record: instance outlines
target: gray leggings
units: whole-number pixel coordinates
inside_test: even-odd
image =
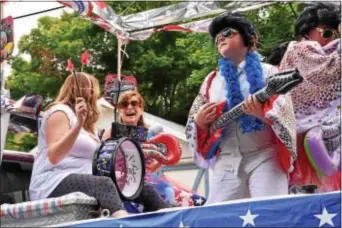
[[[113,213],[119,210],[124,210],[124,206],[116,187],[112,180],[108,177],[100,176],[96,176],[89,174],[71,174],[64,178],[61,182],[53,191],[49,196],[49,198],[54,197],[58,197],[74,192],[82,192],[97,199],[101,208],[108,209],[112,213]],[[153,186],[145,182],[143,189],[141,193],[136,202],[144,204],[144,212],[147,212],[159,210],[159,209],[171,207],[172,206],[165,202],[163,200],[156,191]]]

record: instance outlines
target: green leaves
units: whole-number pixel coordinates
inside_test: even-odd
[[[8,132],[6,139],[5,149],[8,150],[12,150],[24,152],[28,152],[31,150],[36,146],[37,142],[37,137],[34,135],[30,133],[15,134],[10,132]]]
[[[31,33],[22,37],[19,42],[19,55],[11,59],[12,72],[7,81],[7,87],[11,89],[12,98],[17,99],[29,92],[37,93],[45,97],[54,98],[68,73],[65,71],[67,59],[71,58],[77,70],[81,71],[80,56],[87,48],[92,57],[89,67],[85,67],[84,71],[94,75],[98,78],[102,86],[107,73],[117,73],[117,42],[116,37],[74,13],[72,14],[64,13],[59,18],[41,17],[38,23],[38,28],[32,29]],[[146,111],[181,124],[185,124],[188,112],[201,84],[206,76],[217,67],[218,53],[210,35],[199,33],[165,32],[157,32],[146,41],[132,41],[126,48],[129,58],[123,59],[122,73],[135,75],[139,84],[139,89],[146,101]],[[254,22],[259,31],[261,46],[259,52],[265,56],[269,54],[272,48],[279,43],[292,39],[295,15],[303,5],[296,3],[292,3],[292,9],[288,3],[280,4],[247,13],[248,18]],[[127,2],[108,2],[118,14],[126,15],[176,3],[172,1],[158,2]],[[29,54],[29,60],[23,58],[22,54]]]
[[[269,55],[273,47],[283,42],[293,40],[294,28],[295,21],[297,17],[297,12],[301,12],[300,11],[303,6],[303,3],[278,3],[269,7],[255,11],[248,12],[247,15],[250,20],[253,21],[260,34],[260,40],[261,46],[259,49],[259,51],[262,55],[267,56]],[[265,15],[262,17],[259,15],[261,14]]]

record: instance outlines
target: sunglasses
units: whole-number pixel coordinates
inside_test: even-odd
[[[139,101],[135,101],[136,100],[132,101],[129,101],[131,102],[125,101],[118,103],[118,107],[121,108],[126,108],[130,105],[134,108],[138,106],[140,106],[140,102]]]
[[[330,29],[324,28],[326,29],[320,28],[316,28],[316,30],[320,33],[322,38],[327,39],[329,39],[333,37],[337,37],[338,35],[337,31],[334,29]]]
[[[227,38],[229,38],[233,36],[238,33],[238,31],[232,28],[227,28],[223,29],[219,34],[218,33],[215,39],[215,44],[217,45],[218,43],[218,39],[219,41],[220,36]]]

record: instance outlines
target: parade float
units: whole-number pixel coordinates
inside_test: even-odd
[[[243,227],[247,226],[266,227],[319,227],[327,225],[341,227],[341,191],[327,193],[290,195],[264,198],[237,200],[210,205],[201,206],[203,202],[198,203],[199,207],[194,207],[195,202],[202,201],[202,198],[193,198],[192,204],[187,205],[181,204],[174,208],[148,213],[137,213],[121,219],[110,218],[107,211],[102,208],[98,208],[96,199],[79,192],[72,193],[61,197],[35,201],[30,201],[27,192],[34,158],[34,154],[12,151],[3,151],[8,128],[37,132],[41,115],[40,110],[42,98],[34,94],[27,95],[18,101],[12,101],[2,88],[1,102],[1,193],[22,192],[21,201],[6,197],[1,203],[1,227],[12,227],[54,226],[63,227]],[[131,76],[121,76],[122,56],[126,45],[133,40],[146,40],[155,32],[162,31],[195,32],[206,32],[211,19],[209,16],[214,16],[226,11],[247,11],[274,4],[273,2],[229,2],[225,4],[220,4],[216,1],[208,2],[184,2],[126,16],[118,16],[105,2],[95,1],[57,1],[62,5],[74,9],[81,17],[96,24],[117,37],[118,45],[118,64],[117,74],[107,76],[105,99],[112,101],[115,107],[115,100],[122,91],[133,89],[137,86]],[[139,129],[133,129],[117,125],[116,118],[113,123],[116,137],[102,146],[95,154],[93,175],[109,175],[117,185],[121,192],[123,198],[133,199],[139,191],[145,168],[143,164],[134,164],[142,170],[134,173],[141,178],[131,184],[128,181],[130,163],[125,160],[122,155],[130,155],[135,156],[137,161],[142,161],[141,149],[134,142],[121,138],[126,137],[140,139],[144,138],[144,134],[139,134]],[[13,49],[13,18],[9,17],[1,20],[1,62],[9,58]],[[117,157],[109,153],[104,148],[111,146],[117,148],[124,144],[129,150],[116,151]],[[308,136],[308,140],[314,141],[321,140],[324,133],[319,132]],[[176,142],[168,144],[163,138],[154,140],[176,150]],[[179,154],[173,158],[163,165],[172,165],[179,161]],[[113,169],[127,175],[114,175]],[[161,167],[160,162],[156,164],[156,169]],[[196,20],[207,16],[207,19]],[[105,164],[111,164],[109,169]],[[2,79],[1,84],[3,88],[4,84]],[[187,23],[181,22],[192,20]],[[320,146],[325,147],[321,142]]]

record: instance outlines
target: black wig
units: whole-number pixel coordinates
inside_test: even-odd
[[[249,47],[252,45],[253,37],[256,39],[258,37],[256,29],[252,23],[251,21],[244,17],[244,15],[240,13],[233,13],[227,12],[220,15],[215,18],[214,19],[209,26],[209,32],[213,39],[215,40],[216,36],[225,28],[229,27],[238,30],[241,35],[243,39],[245,47]]]
[[[289,41],[288,41],[280,44],[273,48],[270,54],[267,58],[266,62],[272,65],[276,66],[280,64],[283,57],[286,51],[289,44]]]
[[[339,6],[335,4],[327,2],[317,2],[310,5],[304,8],[304,9],[300,14],[295,24],[295,34],[296,38],[306,37],[311,29],[315,28],[319,25],[327,26],[329,28],[337,30],[339,25],[341,21],[341,14]]]

